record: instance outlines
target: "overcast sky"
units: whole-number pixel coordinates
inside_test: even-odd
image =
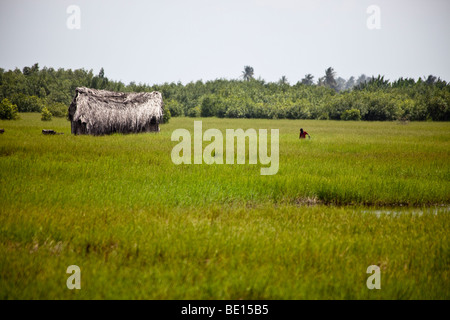
[[[380,74],[391,80],[401,77],[418,77],[432,74],[450,82],[450,0],[320,0],[308,1],[286,0],[201,0],[107,1],[93,0],[83,1],[69,0],[0,0],[0,67],[5,69],[22,68],[39,62],[40,67],[93,69],[96,75],[102,66],[108,78],[128,83],[132,81],[151,84],[213,80],[217,78],[238,79],[245,65],[253,66],[256,77],[275,82],[284,74],[292,85],[309,73],[317,78],[323,75],[326,68],[332,66],[338,75],[346,79],[352,76]],[[68,18],[72,26],[77,22],[66,10],[71,4],[80,8],[80,29],[68,29],[67,24]],[[366,13],[371,4],[380,8],[379,29],[368,29],[367,22],[376,23],[374,12]]]

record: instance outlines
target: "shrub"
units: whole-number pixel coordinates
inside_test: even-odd
[[[60,117],[62,118],[67,116],[68,112],[68,107],[63,103],[57,102],[53,102],[47,106],[48,111],[53,115],[51,116]]]
[[[227,110],[225,114],[226,117],[231,118],[245,118],[246,111],[244,107],[237,105],[231,105]]]
[[[289,106],[287,110],[286,117],[290,119],[307,119],[311,117],[311,115],[309,109],[309,102],[305,99],[303,99],[296,102]]]
[[[430,118],[435,121],[446,121],[450,120],[450,109],[447,103],[443,98],[438,96],[433,96],[428,103],[427,107],[427,111],[429,115]]]
[[[164,111],[163,118],[163,123],[168,123],[171,117],[171,113],[169,109],[165,109]]]
[[[360,110],[356,109],[352,109],[348,110],[345,110],[341,115],[341,120],[352,120],[357,121],[361,120],[361,117]]]
[[[212,96],[206,96],[202,99],[200,107],[201,109],[201,116],[204,117],[211,117],[216,115],[217,113],[217,103],[215,98],[211,95]]]
[[[328,113],[324,112],[320,114],[319,114],[317,118],[319,120],[329,120],[329,116]]]
[[[200,117],[201,113],[200,108],[200,106],[199,106],[189,109],[188,114],[189,117]]]
[[[46,108],[48,107],[44,107],[42,110],[41,115],[41,120],[44,121],[51,121],[52,119],[52,113]]]
[[[363,116],[364,120],[375,121],[389,121],[398,119],[402,112],[399,105],[395,101],[392,97],[387,94],[377,92],[375,93],[370,93],[367,97],[367,113]]]
[[[351,108],[350,100],[349,95],[343,95],[337,97],[330,103],[326,105],[326,110],[328,115],[331,120],[337,120],[341,119],[341,115],[344,111],[349,109],[349,107]]]
[[[18,111],[21,112],[41,112],[43,107],[44,107],[44,101],[38,97],[36,96],[30,96],[20,93],[11,96],[11,102],[16,105],[18,106]]]
[[[216,112],[216,116],[222,118],[224,118],[227,110],[227,101],[224,99],[218,98],[218,99],[216,102],[216,108],[217,106]]]
[[[183,108],[182,104],[180,103],[176,100],[169,100],[164,103],[165,110],[169,110],[171,115],[171,116],[175,117],[182,116],[184,115]]]
[[[0,119],[9,120],[15,120],[19,118],[18,113],[18,109],[17,105],[13,104],[7,99],[5,97],[0,104]]]
[[[272,116],[273,119],[285,119],[287,115],[286,107],[282,106],[274,110],[274,112]]]

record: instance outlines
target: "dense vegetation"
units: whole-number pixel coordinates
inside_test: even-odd
[[[284,75],[278,82],[267,82],[261,79],[255,79],[253,67],[245,66],[241,80],[230,80],[220,79],[205,82],[199,81],[186,84],[178,83],[169,83],[150,85],[131,82],[127,85],[119,81],[112,81],[107,78],[102,67],[98,75],[94,75],[93,71],[64,69],[41,68],[36,64],[31,67],[6,71],[0,68],[0,101],[5,98],[18,107],[18,112],[41,112],[45,106],[54,117],[64,117],[74,94],[75,88],[79,86],[116,91],[150,91],[157,90],[162,92],[166,107],[172,116],[208,117],[212,116],[234,118],[301,119],[386,120],[425,120],[446,121],[450,120],[450,84],[431,75],[423,79],[401,79],[391,82],[381,76],[368,78],[362,74],[357,80],[353,77],[347,80],[338,77],[332,68],[327,69],[324,76],[315,83],[312,75],[308,74],[300,81],[291,86]]]
[[[53,118],[52,129],[65,134],[49,136],[41,133],[43,126],[38,113],[22,113],[19,121],[0,120],[0,126],[6,130],[0,139],[0,299],[343,299],[450,299],[449,205],[450,201],[450,122],[378,122],[201,118],[204,130],[216,127],[223,132],[228,128],[280,128],[280,170],[273,176],[260,176],[260,165],[174,165],[169,154],[177,142],[171,141],[171,133],[178,128],[186,128],[193,134],[193,118],[175,117],[156,134],[110,135],[100,137],[70,135],[70,123],[61,118]],[[81,290],[68,290],[66,268],[74,264],[81,268]],[[368,290],[366,268],[377,264],[381,269],[381,290]],[[308,129],[313,139],[299,141],[298,130],[301,126]]]
[[[85,70],[41,69],[36,65],[22,70],[0,71],[0,119],[0,127],[5,129],[0,144],[0,299],[333,299],[450,299],[448,230],[450,225],[449,122],[400,122],[319,121],[311,119],[362,120],[449,120],[449,84],[430,75],[426,80],[400,79],[392,83],[382,78],[336,79],[331,67],[315,84],[310,74],[293,86],[283,77],[276,84],[254,78],[254,69],[246,65],[242,80],[219,80],[181,84],[148,85],[110,81],[102,71],[97,75]],[[172,116],[202,116],[203,129],[217,128],[223,132],[228,128],[280,129],[280,168],[275,176],[260,176],[261,165],[174,165],[169,154],[176,143],[170,140],[176,128],[186,128],[193,134],[193,118],[178,117],[163,125],[159,134],[109,135],[100,137],[71,135],[69,123],[63,118],[77,86],[120,91],[161,91]],[[82,290],[68,290],[66,268],[74,263],[82,269]],[[366,286],[368,265],[378,265],[381,270],[381,290],[369,290]],[[49,136],[42,134],[43,120],[52,119],[52,129],[65,134]],[[299,127],[306,128],[313,138],[302,141],[297,138]],[[280,120],[233,119],[254,117]]]

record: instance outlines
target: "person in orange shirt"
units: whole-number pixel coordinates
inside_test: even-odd
[[[305,131],[301,128],[300,131],[299,139],[305,139],[306,137],[307,134],[309,139],[310,139],[310,135]]]

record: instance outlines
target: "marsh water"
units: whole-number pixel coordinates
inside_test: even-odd
[[[367,213],[374,214],[378,216],[385,215],[390,215],[395,216],[403,214],[423,215],[424,214],[446,214],[450,213],[450,206],[436,206],[432,207],[416,208],[407,207],[403,207],[381,208],[367,209],[360,211],[363,213]]]

